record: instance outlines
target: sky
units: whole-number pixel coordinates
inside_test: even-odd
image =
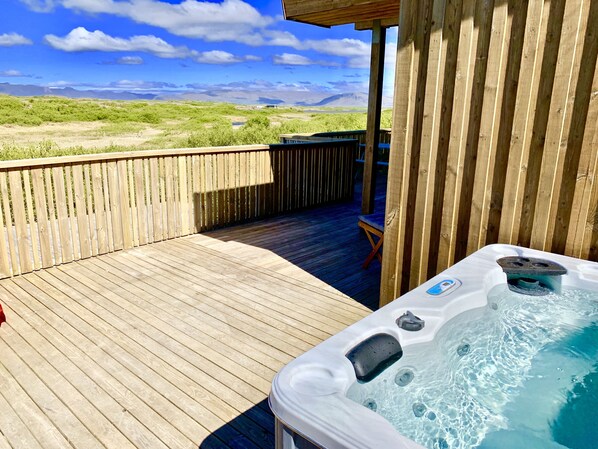
[[[49,87],[72,87],[78,89],[100,89],[145,92],[178,92],[219,88],[252,89],[263,88],[336,93],[367,92],[371,31],[354,31],[353,25],[325,28],[283,20],[281,0],[3,0],[0,18],[0,82],[15,84],[31,84]],[[394,56],[396,52],[396,27],[388,31],[385,79],[385,95],[389,95],[394,75]]]

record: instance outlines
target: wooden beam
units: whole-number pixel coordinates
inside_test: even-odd
[[[399,15],[400,1],[376,0],[357,1],[353,0],[345,1],[346,0],[332,2],[319,0],[315,1],[301,0],[283,0],[283,6],[285,19],[327,27],[345,24],[352,24],[364,22],[370,24],[365,29],[371,29],[373,21],[379,19],[383,21],[381,26],[386,26],[386,21],[390,21],[387,26],[395,26]]]
[[[356,22],[354,26],[357,31],[371,30],[374,28],[374,24],[375,20],[366,20],[362,21]],[[394,17],[380,19],[380,25],[385,28],[393,27],[398,25],[398,16]]]
[[[362,214],[371,214],[374,210],[374,203],[376,179],[376,173],[379,139],[384,65],[384,58],[386,39],[386,28],[381,26],[380,20],[375,20],[372,32],[372,38],[368,110],[366,133],[366,143],[365,158],[363,178]]]
[[[335,0],[334,2],[319,0],[282,0],[283,10],[286,18],[291,18],[296,16],[300,16],[325,12],[329,12],[334,13],[340,10],[354,8],[382,9],[390,6],[388,0]]]

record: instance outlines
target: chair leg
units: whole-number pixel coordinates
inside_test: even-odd
[[[369,233],[367,233],[369,239],[372,244],[373,248],[372,250],[364,262],[362,266],[365,269],[367,269],[369,265],[376,256],[380,262],[382,261],[382,257],[379,253],[381,247],[382,247],[384,236],[382,235],[378,241],[378,242],[374,244],[373,239],[371,238]]]

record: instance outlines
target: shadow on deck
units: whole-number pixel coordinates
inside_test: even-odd
[[[203,240],[202,244],[241,258],[251,263],[281,274],[292,276],[302,281],[325,288],[331,288],[346,295],[372,310],[378,309],[381,267],[380,262],[375,259],[367,269],[362,269],[361,265],[371,249],[370,245],[364,233],[357,225],[358,217],[361,213],[361,183],[355,186],[355,199],[351,202],[339,203],[292,213],[209,232],[202,235],[215,240],[211,242]],[[386,175],[379,175],[377,184],[375,210],[383,211],[385,207]],[[257,247],[266,251],[256,251]]]

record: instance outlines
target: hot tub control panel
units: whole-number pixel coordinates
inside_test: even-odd
[[[425,292],[429,295],[436,297],[444,296],[449,294],[456,290],[461,284],[459,280],[451,278],[447,278],[442,280],[431,287]]]

